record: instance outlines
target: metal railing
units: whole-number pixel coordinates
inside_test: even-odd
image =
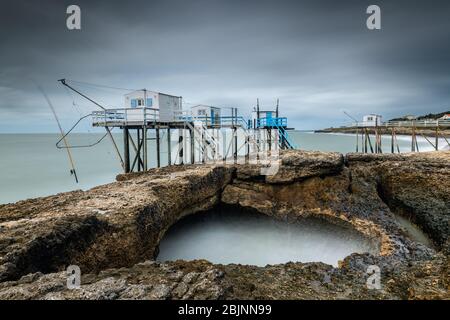
[[[257,121],[257,127],[286,127],[287,125],[287,118],[285,117],[280,117],[276,118],[259,118]]]
[[[189,122],[200,121],[204,124],[208,126],[217,126],[219,127],[227,125],[247,128],[248,124],[242,116],[219,116],[215,117],[205,116],[193,116],[187,112],[182,115],[178,117],[179,120]]]
[[[153,108],[121,108],[117,109],[110,109],[98,111],[93,111],[91,115],[92,117],[92,123],[95,125],[108,124],[106,123],[112,124],[117,123],[125,125],[131,123],[142,123],[150,121],[157,121],[159,118],[159,109]]]

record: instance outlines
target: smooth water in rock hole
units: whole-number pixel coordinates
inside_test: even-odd
[[[415,224],[410,219],[399,214],[394,214],[394,216],[398,224],[404,228],[406,232],[407,235],[413,240],[431,248],[434,248],[434,245],[431,239]]]
[[[214,263],[226,264],[235,263],[262,266],[290,262],[323,262],[337,267],[338,261],[355,252],[360,253],[369,252],[377,255],[378,250],[373,242],[351,229],[336,225],[321,219],[311,218],[303,219],[295,223],[289,223],[271,218],[265,215],[229,210],[215,210],[206,213],[196,214],[184,218],[171,227],[160,242],[158,261],[164,261],[204,259]]]

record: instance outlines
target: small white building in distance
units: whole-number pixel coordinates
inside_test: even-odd
[[[382,124],[382,115],[370,114],[368,115],[363,116],[363,120],[360,126],[370,127],[372,126],[374,127]]]
[[[405,115],[403,118],[408,121],[416,120],[417,118],[416,116],[412,115]]]
[[[180,97],[142,89],[134,91],[125,95],[125,109],[131,109],[127,111],[128,120],[143,120],[144,114],[143,109],[151,109],[146,111],[146,118],[153,121],[152,117],[154,117],[156,121],[169,122],[178,120],[182,113],[182,98]]]
[[[447,114],[443,115],[443,116],[438,119],[440,120],[450,120],[450,114]]]
[[[191,112],[192,116],[199,119],[200,120],[205,120],[208,125],[215,124],[220,124],[221,110],[220,108],[211,106],[203,105],[198,105],[191,107]]]

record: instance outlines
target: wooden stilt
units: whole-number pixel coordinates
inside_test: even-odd
[[[394,128],[391,128],[391,153],[394,153]]]
[[[168,152],[167,150],[168,158],[168,164],[170,167],[171,163],[171,140],[170,127],[168,127],[167,130],[167,148]]]
[[[205,141],[205,134],[202,129],[201,138],[201,155],[202,163],[205,163],[206,159],[206,153],[207,153]]]
[[[366,131],[367,141],[369,144],[369,148],[370,146],[371,153],[374,153],[374,151],[371,140],[369,134],[368,130],[367,129],[366,127]]]
[[[364,144],[364,153],[367,153],[368,151],[368,137],[367,128],[364,128],[364,133],[365,137]]]
[[[247,135],[245,138],[246,149],[245,154],[245,163],[249,163],[250,149],[250,137]]]
[[[129,134],[131,133],[128,133],[129,141],[130,141],[132,146],[135,153],[136,154],[138,153],[138,149],[132,137],[133,136]],[[143,166],[143,163],[141,159],[139,157],[139,160],[142,166]]]
[[[143,164],[140,160],[141,160],[141,153],[142,141],[139,127],[137,130],[137,131],[138,151],[136,155],[136,156],[138,160],[138,173],[143,168]],[[141,168],[141,163],[142,163],[142,167]]]
[[[237,139],[237,131],[236,127],[237,126],[233,127],[233,156],[235,164],[237,161],[237,155],[238,157],[237,150],[237,144],[238,146]]]
[[[436,128],[435,139],[435,150],[438,151],[439,149],[438,145],[439,143],[439,127],[437,124]]]
[[[190,142],[191,148],[190,146],[191,154],[190,152],[191,159],[191,163],[194,164],[195,162],[195,139],[195,133],[193,129],[190,129]]]
[[[148,155],[147,132],[147,128],[144,124],[142,131],[143,131],[142,140],[143,138],[143,171],[147,171],[148,169]]]
[[[155,130],[156,132],[156,151],[157,163],[157,167],[160,168],[161,166],[160,148],[160,128],[158,127],[157,126]]]
[[[140,137],[140,129],[137,129],[137,137],[138,145],[136,151],[135,157],[133,163],[131,167],[131,172],[133,171],[136,164],[137,162],[138,164],[138,171],[142,170],[141,169],[141,164],[143,164],[141,157],[141,153],[142,145],[143,145],[142,140]]]
[[[179,140],[178,138],[179,146],[179,164],[183,164],[184,163],[183,161],[184,157],[183,152],[183,133],[183,129],[179,129]]]
[[[270,128],[267,129],[268,143],[268,145],[269,155],[272,149],[272,133]]]
[[[124,143],[124,171],[125,173],[129,173],[130,171],[130,160],[129,141],[129,131],[127,127],[124,127],[123,131]]]
[[[359,150],[358,146],[359,144],[359,134],[358,136],[359,131],[357,128],[356,133],[356,151],[358,154]]]

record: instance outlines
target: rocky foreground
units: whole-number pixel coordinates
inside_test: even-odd
[[[174,166],[138,174],[120,175],[117,182],[97,187],[85,192],[77,191],[0,206],[0,299],[450,299],[450,152],[421,153],[396,155],[374,155],[288,151],[281,153],[281,167],[274,176],[263,176],[258,165],[232,165]],[[321,263],[290,263],[261,267],[242,265],[215,265],[203,260],[155,263],[159,242],[168,228],[184,216],[205,211],[220,205],[234,206],[268,215],[292,223],[304,217],[314,216],[354,229],[373,241],[380,254],[353,254],[344,259],[337,268]],[[434,245],[429,247],[413,240],[395,218],[395,213],[409,217],[430,237]],[[82,272],[81,289],[67,289],[67,265],[78,265]],[[369,289],[366,284],[369,265],[377,265],[381,271],[381,289]]]

